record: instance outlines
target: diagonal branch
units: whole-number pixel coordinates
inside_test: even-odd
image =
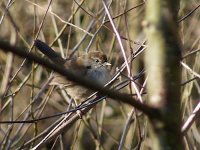
[[[0,41],[0,49],[6,52],[11,52],[21,57],[26,58],[30,61],[34,61],[43,66],[53,70],[58,73],[66,77],[67,79],[77,83],[85,87],[93,90],[98,91],[102,94],[115,100],[117,100],[123,102],[132,106],[141,111],[149,117],[154,118],[161,119],[161,116],[160,111],[145,104],[140,103],[140,102],[135,100],[131,95],[123,93],[120,93],[116,91],[106,88],[101,86],[96,83],[90,82],[91,81],[87,79],[77,75],[78,74],[75,74],[69,70],[64,68],[63,67],[49,62],[39,57],[34,54],[18,47],[13,46],[11,45],[7,42]]]

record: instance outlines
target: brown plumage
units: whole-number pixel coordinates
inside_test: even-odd
[[[66,60],[65,60],[58,55],[49,47],[44,43],[42,41],[37,40],[35,43],[36,47],[43,53],[48,57],[52,60],[51,61],[64,66],[65,68],[70,70],[76,74],[82,77],[88,78],[91,82],[95,82],[101,85],[105,85],[110,79],[110,75],[108,69],[107,71],[106,65],[110,65],[111,64],[107,63],[107,59],[106,55],[99,51],[92,51],[86,54],[76,57],[76,56],[70,59]],[[67,80],[62,76],[56,73],[54,75],[54,79],[52,80],[51,85],[57,85],[62,86],[71,97],[79,103],[86,99],[93,91],[87,89],[71,81]]]

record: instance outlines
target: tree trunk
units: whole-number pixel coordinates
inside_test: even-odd
[[[150,134],[152,140],[153,150],[170,149],[183,150],[183,147],[181,133],[181,120],[180,97],[180,84],[181,70],[180,66],[181,54],[181,49],[179,35],[178,31],[177,16],[178,11],[179,7],[179,1],[177,0],[174,1],[170,0],[147,0],[146,20],[144,24],[147,35],[148,41],[148,48],[145,55],[145,64],[147,69],[148,81],[148,91],[149,103],[151,106],[159,109],[163,117],[158,119],[150,118],[151,125]]]

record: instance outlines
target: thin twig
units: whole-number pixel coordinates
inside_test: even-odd
[[[182,22],[184,20],[195,12],[200,6],[200,4],[198,5],[191,11],[183,17],[182,18],[178,20],[178,23]]]
[[[192,113],[182,127],[181,131],[183,135],[185,135],[194,122],[199,116],[200,112],[200,101],[195,108]]]

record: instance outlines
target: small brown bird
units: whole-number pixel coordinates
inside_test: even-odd
[[[66,68],[71,70],[73,72],[80,76],[84,77],[88,79],[92,82],[96,82],[101,85],[103,86],[104,85],[110,80],[110,76],[109,72],[106,67],[106,66],[111,64],[107,63],[107,59],[106,55],[99,51],[92,51],[86,54],[82,55],[78,57],[76,56],[67,60],[64,59],[60,56],[53,50],[47,45],[43,42],[39,40],[35,40],[35,46],[44,54],[49,58],[50,58],[53,63],[57,63],[58,65],[62,65]],[[91,95],[93,91],[92,91],[73,82],[65,79],[64,77],[56,73],[55,72],[54,78],[51,83],[51,85],[59,85],[63,86],[68,94],[69,95],[78,103],[84,101],[87,97]]]

